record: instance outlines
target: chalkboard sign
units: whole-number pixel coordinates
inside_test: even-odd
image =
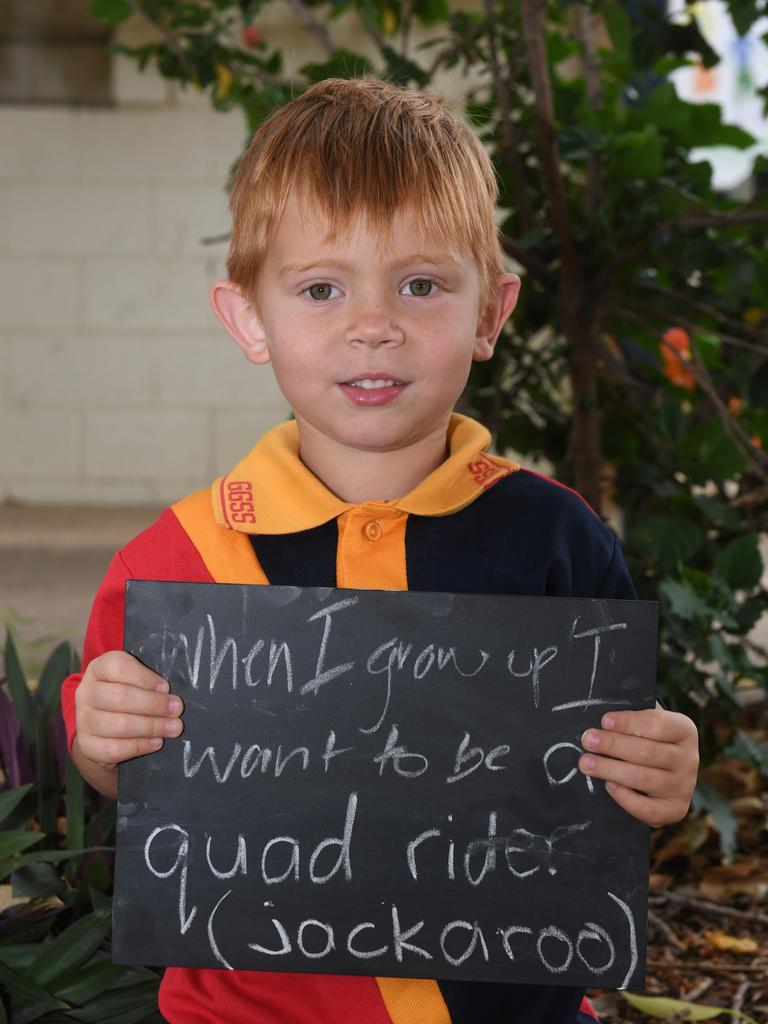
[[[583,731],[610,709],[653,707],[656,648],[656,604],[644,602],[147,582],[127,583],[125,648],[166,678],[185,702],[185,732],[158,752],[120,767],[113,957],[119,963],[625,987],[643,983],[649,829],[616,806],[600,781],[587,779],[576,768]]]

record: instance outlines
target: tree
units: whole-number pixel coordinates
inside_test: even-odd
[[[153,62],[163,75],[204,90],[216,109],[241,108],[251,134],[271,111],[318,80],[370,72],[409,87],[431,87],[440,68],[472,73],[464,109],[491,153],[500,183],[501,227],[505,251],[525,276],[522,298],[496,359],[475,368],[463,405],[490,426],[500,447],[547,459],[599,512],[609,494],[622,510],[627,553],[642,597],[661,601],[660,678],[668,701],[698,718],[709,751],[729,742],[768,769],[768,748],[759,748],[730,727],[743,683],[766,686],[765,652],[747,635],[768,607],[757,536],[768,529],[768,257],[766,244],[768,160],[756,161],[754,197],[739,201],[712,189],[710,165],[690,160],[691,147],[716,144],[746,147],[754,141],[743,130],[722,124],[719,107],[680,101],[667,75],[694,60],[710,67],[717,59],[695,26],[665,17],[664,1],[483,0],[477,10],[453,10],[445,0],[286,0],[302,28],[322,45],[328,57],[286,76],[281,52],[266,39],[257,19],[269,0],[95,0],[93,14],[114,25],[137,12],[155,27],[158,41],[134,48],[116,47],[144,67]],[[353,12],[379,55],[375,61],[335,46],[333,21],[344,12]],[[730,10],[742,34],[760,16],[762,0],[731,0]],[[415,28],[428,38],[415,44]]]

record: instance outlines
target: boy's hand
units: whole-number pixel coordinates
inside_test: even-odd
[[[587,729],[582,738],[582,745],[590,752],[580,757],[579,768],[585,775],[606,780],[606,789],[618,804],[636,818],[654,827],[680,821],[687,812],[696,782],[699,761],[697,729],[692,721],[682,714],[666,710],[657,705],[655,709],[635,711],[613,711],[602,716],[602,729]]]
[[[184,727],[180,717],[184,706],[179,698],[169,695],[169,683],[126,652],[112,650],[90,662],[76,691],[76,740],[81,754],[102,768],[116,771],[118,763],[159,749],[165,737],[177,737]]]

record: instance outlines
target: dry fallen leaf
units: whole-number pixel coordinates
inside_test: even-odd
[[[731,952],[741,954],[749,954],[758,952],[759,946],[755,940],[747,937],[743,938],[738,938],[720,931],[711,931],[705,933],[705,937],[708,943],[718,950]]]
[[[745,894],[754,899],[760,899],[768,893],[768,865],[755,858],[738,861],[732,864],[711,867],[702,872],[698,888],[703,896],[716,902],[726,904],[731,902],[735,895]]]
[[[754,1019],[740,1011],[722,1007],[716,1007],[663,997],[642,996],[627,992],[622,992],[623,997],[634,1007],[654,1018],[665,1020],[705,1021],[712,1020],[725,1013],[736,1019],[746,1021],[750,1024],[758,1024]]]
[[[11,907],[21,904],[29,902],[29,897],[14,897],[12,894],[12,886],[8,884],[4,885],[0,885],[0,914]]]
[[[709,834],[710,827],[707,815],[691,816],[689,821],[681,828],[659,849],[653,853],[653,867],[655,871],[666,861],[679,856],[689,856],[705,844]]]

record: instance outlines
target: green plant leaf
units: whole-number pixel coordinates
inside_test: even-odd
[[[31,832],[27,830],[11,830],[0,832],[0,861],[26,849],[45,838],[43,834],[38,832]]]
[[[69,642],[65,641],[57,646],[47,660],[40,674],[36,692],[38,701],[42,709],[49,713],[53,712],[59,703],[61,683],[74,670],[74,652]]]
[[[714,1007],[663,997],[639,995],[627,992],[621,992],[622,997],[635,1008],[657,1019],[666,1020],[686,1012],[686,1016],[677,1018],[689,1021],[706,1021],[715,1019],[725,1013],[736,1019],[745,1021],[749,1024],[758,1024],[755,1020],[742,1012],[722,1007]]]
[[[87,1004],[116,983],[126,972],[126,968],[121,965],[113,964],[106,957],[87,964],[71,976],[65,977],[60,984],[53,986],[54,994],[58,997],[76,1004]]]
[[[16,897],[26,897],[32,899],[50,895],[64,896],[67,891],[66,885],[59,875],[49,863],[37,863],[21,866],[14,871],[12,877],[12,894]]]
[[[117,988],[98,997],[86,1006],[72,1010],[69,1015],[76,1020],[93,1024],[102,1024],[105,1020],[113,1024],[139,1024],[145,1015],[156,1009],[159,977],[156,982],[142,983],[134,986]]]
[[[68,756],[65,775],[66,811],[66,843],[69,848],[82,848],[85,844],[85,790],[84,781],[72,759]]]
[[[45,944],[29,970],[29,976],[37,985],[52,985],[62,978],[77,970],[91,958],[109,933],[111,928],[111,916],[108,911],[99,910],[85,916],[71,925],[53,940]]]
[[[21,801],[28,792],[32,789],[33,783],[28,783],[26,785],[0,793],[0,824],[6,819]]]
[[[94,17],[110,25],[114,25],[126,20],[133,13],[133,9],[128,0],[93,0],[88,12]]]
[[[704,533],[696,526],[678,517],[658,515],[648,517],[636,528],[633,538],[642,551],[664,570],[673,572],[679,564],[685,564],[697,553],[705,539]]]
[[[39,945],[35,944],[0,944],[0,964],[14,971],[23,973],[35,957],[39,952]]]
[[[12,996],[22,1002],[35,1002],[47,1008],[40,1011],[40,1015],[52,1009],[69,1009],[68,1003],[56,998],[42,987],[35,983],[27,976],[19,974],[0,964],[0,979]]]
[[[670,579],[664,579],[658,589],[669,601],[673,613],[683,619],[689,621],[708,617],[711,613],[708,607],[691,588]]]
[[[731,743],[726,749],[726,753],[730,755],[755,765],[762,774],[768,776],[768,744],[752,737],[740,729]]]
[[[48,836],[56,837],[57,827],[59,800],[59,783],[57,767],[55,763],[51,740],[48,714],[38,714],[36,722],[37,739],[35,746],[35,757],[37,774],[38,822],[41,831]]]
[[[742,589],[749,590],[756,586],[760,581],[763,569],[762,560],[758,545],[758,538],[755,533],[738,538],[732,542],[722,551],[718,555],[715,562],[716,572],[734,589]]]
[[[12,634],[8,631],[5,649],[5,660],[6,684],[21,726],[23,736],[31,749],[34,743],[36,730],[35,725],[35,711],[33,698],[29,690]]]
[[[699,782],[696,787],[693,797],[694,808],[699,811],[705,811],[711,815],[720,840],[720,844],[724,860],[729,863],[733,861],[736,850],[737,822],[729,801],[724,797],[709,783]]]

